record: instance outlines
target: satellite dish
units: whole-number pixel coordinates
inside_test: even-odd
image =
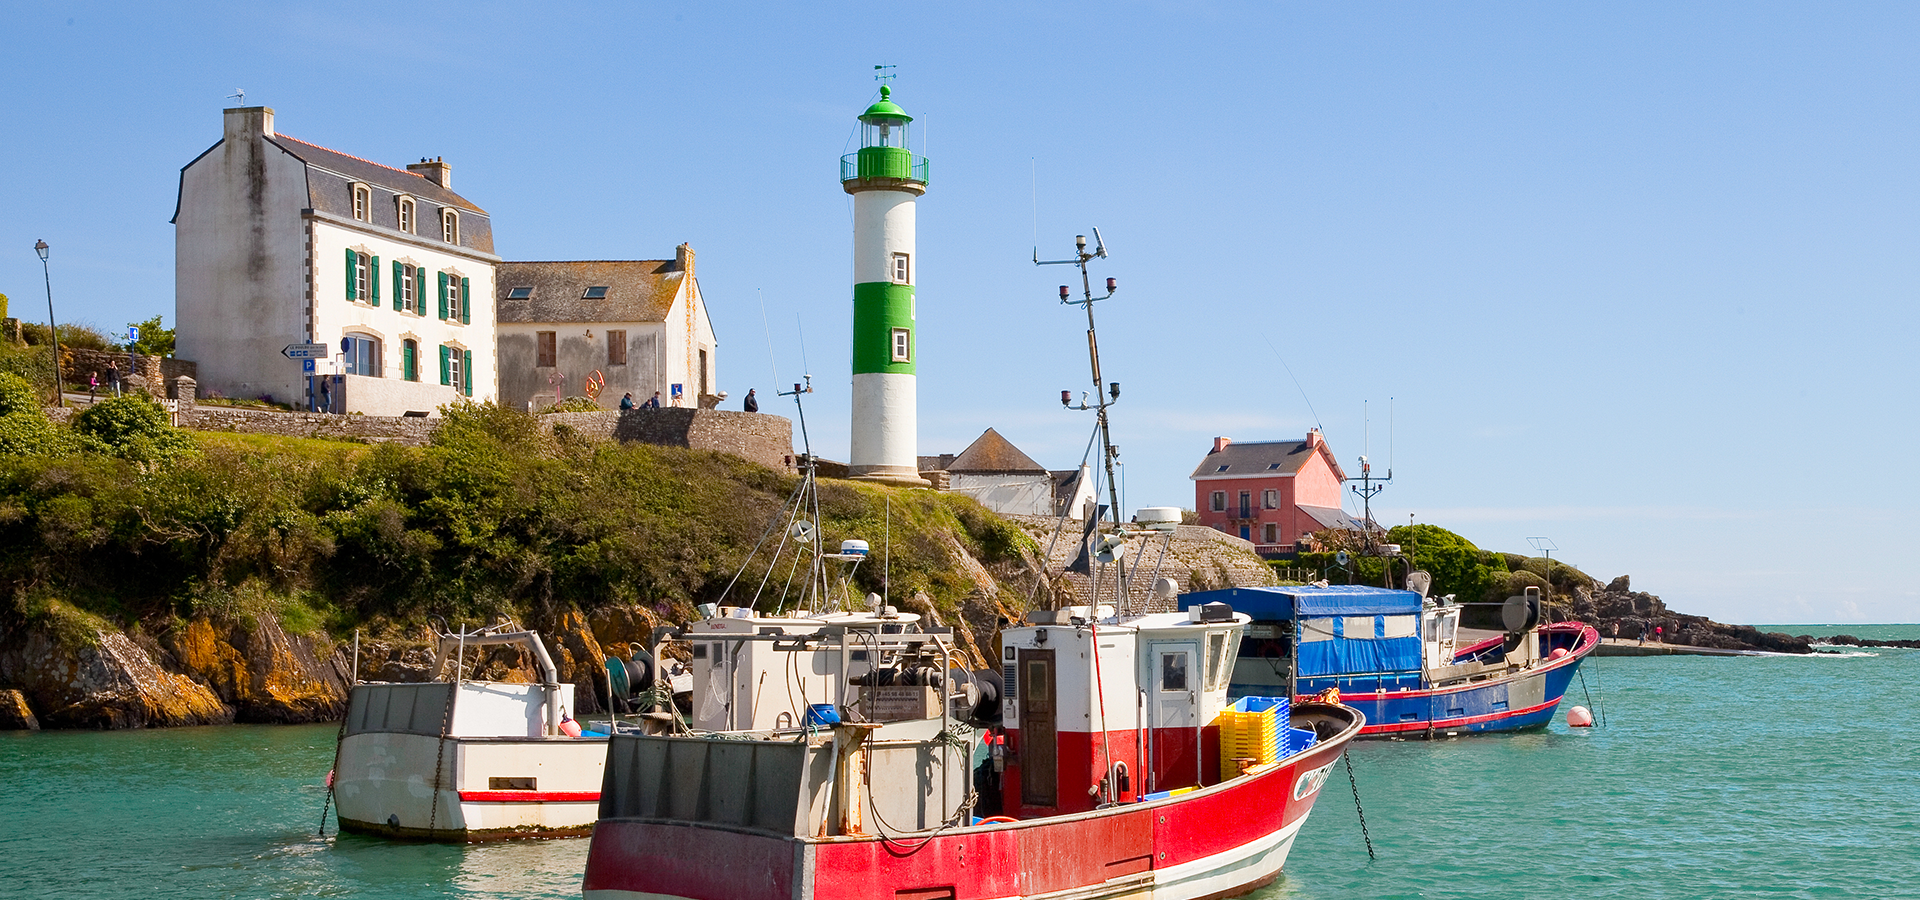
[[[1406,589],[1418,593],[1423,599],[1427,597],[1431,588],[1432,580],[1431,574],[1424,570],[1413,570],[1406,578]]]
[[[1522,596],[1513,596],[1506,599],[1502,608],[1502,623],[1510,634],[1517,634],[1529,631],[1537,627],[1540,621],[1540,608],[1537,598]]]

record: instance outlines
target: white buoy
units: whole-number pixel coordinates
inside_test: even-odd
[[[1572,706],[1567,712],[1566,720],[1569,727],[1582,728],[1592,727],[1594,723],[1593,715],[1585,706]]]

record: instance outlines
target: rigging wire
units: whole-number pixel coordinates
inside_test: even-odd
[[[1262,338],[1295,385],[1314,418],[1316,428],[1324,433],[1324,429],[1310,400],[1303,387],[1284,358],[1266,335],[1262,333]]]

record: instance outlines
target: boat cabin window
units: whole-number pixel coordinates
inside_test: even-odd
[[[1375,617],[1371,616],[1348,616],[1344,618],[1341,636],[1351,639],[1370,639],[1377,637]]]
[[[1334,619],[1324,617],[1303,619],[1299,623],[1300,631],[1299,642],[1304,643],[1333,640],[1334,634]]]
[[[1228,634],[1222,630],[1208,634],[1207,655],[1208,664],[1206,685],[1208,690],[1217,690],[1223,686],[1230,663],[1228,656]]]
[[[1417,616],[1412,615],[1389,615],[1385,617],[1383,638],[1391,638],[1414,637],[1419,633]]]
[[[1161,654],[1161,691],[1188,691],[1188,654],[1184,652],[1166,652]]]

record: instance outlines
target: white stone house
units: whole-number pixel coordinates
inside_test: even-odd
[[[638,406],[658,392],[662,406],[710,407],[718,401],[716,339],[695,275],[694,252],[682,243],[671,260],[502,262],[498,277],[499,396],[503,404],[518,408],[546,406],[557,395],[585,397],[589,380],[600,382],[599,404],[614,409],[624,394],[631,392]]]
[[[175,218],[177,356],[197,362],[201,395],[263,396],[304,406],[319,397],[319,382],[281,352],[288,344],[326,344],[330,358],[316,361],[316,374],[337,376],[327,381],[326,399],[332,412],[388,415],[431,411],[458,398],[493,399],[496,382],[494,289],[496,264],[489,214],[450,189],[450,166],[436,158],[396,169],[276,133],[272,108],[225,109],[223,138],[182,169]]]

